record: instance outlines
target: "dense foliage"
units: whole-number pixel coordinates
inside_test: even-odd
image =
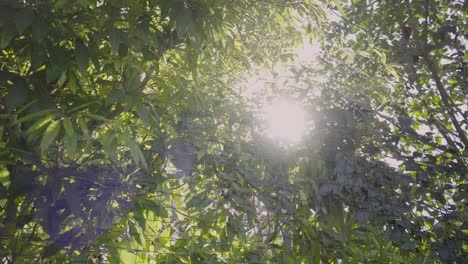
[[[144,0],[123,1],[9,0],[0,2],[0,244],[0,257],[4,263],[43,262],[134,263],[461,263],[466,257],[467,215],[465,211],[468,139],[467,76],[466,4],[459,1],[312,1]],[[263,136],[255,112],[259,102],[271,100],[280,95],[303,102],[309,114],[311,129],[300,144],[291,147]],[[244,78],[257,69],[269,69],[278,77],[256,96],[243,97]],[[319,63],[293,63],[294,49],[307,35],[319,40],[322,48]],[[281,61],[291,73],[282,77],[274,72]],[[329,11],[333,19],[324,19]]]
[[[329,57],[324,61],[332,67],[338,67],[333,73],[338,73],[329,85],[330,97],[340,100],[342,104],[357,106],[360,112],[368,113],[377,118],[376,122],[368,123],[373,132],[369,140],[370,146],[365,146],[361,151],[374,157],[390,157],[400,162],[399,171],[409,178],[404,182],[399,181],[398,196],[402,199],[407,210],[392,216],[386,226],[392,229],[387,239],[399,247],[402,256],[412,258],[411,262],[435,262],[462,263],[466,257],[466,187],[468,142],[467,138],[468,120],[467,96],[468,92],[467,41],[464,31],[467,22],[466,1],[412,1],[377,1],[372,3],[361,1],[354,1],[346,7],[346,12],[343,16],[345,23],[332,25],[330,37],[340,42],[339,46],[325,44]],[[337,54],[345,59],[346,63],[335,62]],[[348,48],[352,48],[355,54],[349,55]]]

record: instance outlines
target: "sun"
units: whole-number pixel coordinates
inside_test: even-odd
[[[297,143],[301,139],[305,132],[306,114],[300,103],[289,99],[276,99],[262,109],[262,119],[265,124],[265,128],[264,133],[270,138],[279,140],[285,143]]]

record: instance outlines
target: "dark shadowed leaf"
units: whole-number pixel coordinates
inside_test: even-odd
[[[113,53],[117,53],[119,49],[121,41],[121,34],[119,30],[117,28],[113,27],[109,30],[109,40],[111,47]]]
[[[28,98],[28,90],[26,84],[23,82],[18,82],[8,88],[8,93],[5,98],[5,104],[8,110],[11,111],[16,108],[20,106],[26,102]]]
[[[35,16],[33,20],[32,29],[32,33],[33,39],[35,39],[37,41],[42,41],[46,36],[49,31],[48,25],[44,19],[37,16]]]
[[[16,27],[17,29],[19,34],[23,34],[24,31],[30,26],[31,26],[34,19],[34,15],[35,15],[33,10],[28,8],[27,8],[20,10],[16,15],[15,19]]]
[[[77,40],[76,42],[75,51],[75,57],[79,68],[82,73],[85,74],[87,70],[89,61],[89,56],[88,49],[85,45],[81,40]]]
[[[12,27],[8,27],[0,31],[0,48],[3,49],[7,47],[8,46],[15,35],[14,29]]]

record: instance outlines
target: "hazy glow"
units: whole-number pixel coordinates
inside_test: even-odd
[[[266,135],[274,139],[278,139],[287,143],[294,143],[300,140],[305,131],[305,111],[301,107],[299,103],[293,101],[282,99],[278,99],[265,107],[262,112],[262,118],[266,125],[265,131]]]

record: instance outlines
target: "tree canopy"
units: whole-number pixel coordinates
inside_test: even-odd
[[[461,263],[467,258],[467,238],[468,110],[467,1],[398,0],[352,1],[280,0],[130,0],[29,1],[3,0],[0,6],[0,258],[3,263],[453,263]],[[257,114],[260,102],[270,102],[281,96],[301,103],[307,112],[309,129],[300,142],[291,146],[265,136]],[[320,44],[320,55],[312,62],[296,61],[296,47],[309,39]],[[244,96],[249,85],[246,79],[264,70],[275,76],[253,95]]]

